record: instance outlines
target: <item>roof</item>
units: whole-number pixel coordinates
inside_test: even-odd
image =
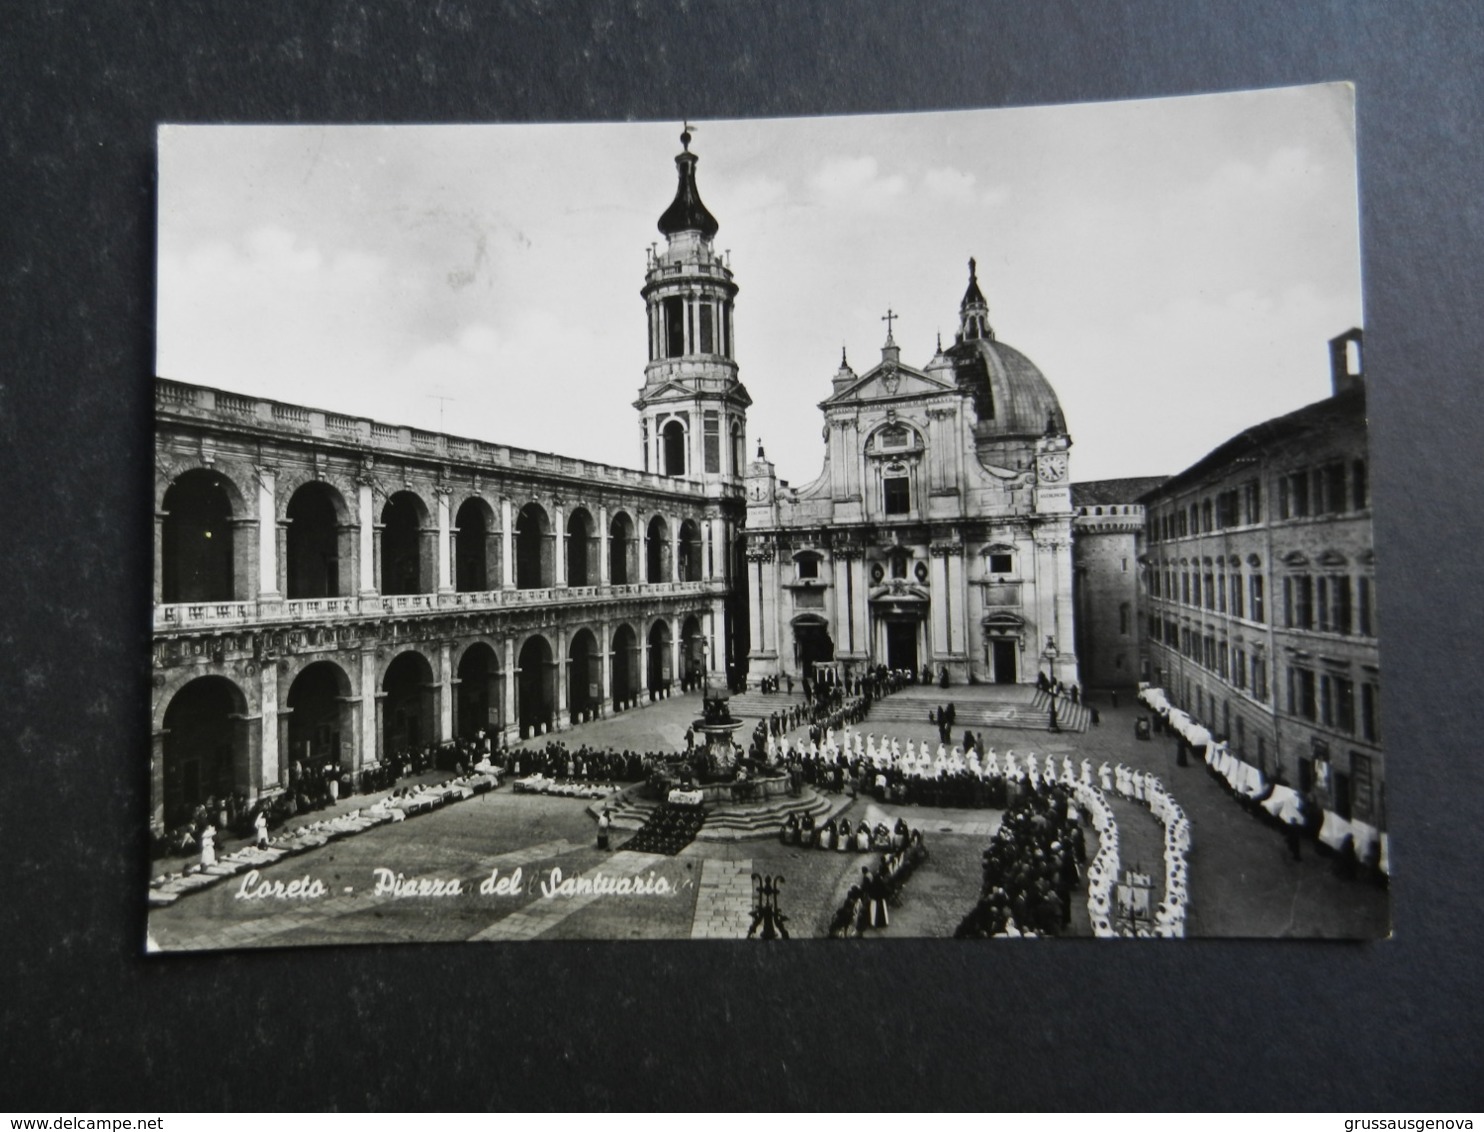
[[[1144,495],[1165,483],[1168,477],[1162,476],[1152,476],[1078,482],[1071,483],[1072,506],[1076,507],[1087,506],[1133,504]]]
[[[708,239],[714,237],[719,229],[719,224],[702,202],[695,182],[695,168],[699,158],[687,150],[675,157],[678,174],[678,184],[675,198],[658,220],[658,229],[667,236],[684,231],[698,231]],[[682,139],[688,144],[688,134]]]
[[[1263,422],[1238,433],[1191,466],[1145,494],[1140,502],[1152,501],[1154,497],[1175,491],[1200,481],[1243,457],[1259,453],[1277,443],[1357,421],[1364,427],[1366,404],[1365,387],[1357,385],[1342,392],[1289,413]]]
[[[1022,353],[998,339],[975,338],[961,340],[943,352],[952,364],[958,387],[973,395],[979,420],[975,435],[1037,437],[1050,431],[1067,432],[1066,423],[1058,398],[1040,369]]]

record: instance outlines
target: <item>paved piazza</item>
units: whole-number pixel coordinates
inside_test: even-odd
[[[506,787],[402,822],[384,824],[261,869],[260,881],[319,881],[322,896],[244,899],[244,873],[150,911],[151,946],[167,950],[411,941],[745,937],[750,921],[753,872],[785,877],[780,902],[792,938],[820,938],[867,856],[782,846],[776,839],[693,843],[675,857],[625,851],[628,832],[615,830],[612,851],[598,850],[588,803],[573,799],[512,793]],[[1278,833],[1247,815],[1199,765],[1177,767],[1173,738],[1134,739],[1135,708],[1097,698],[1102,723],[1081,734],[983,729],[984,742],[996,749],[1125,763],[1160,776],[1191,819],[1189,934],[1201,936],[1362,937],[1386,934],[1386,893],[1364,882],[1344,880],[1312,852],[1292,862]],[[926,836],[931,856],[908,879],[889,928],[867,932],[872,937],[949,936],[978,898],[980,854],[998,826],[999,811],[883,806],[861,797],[840,811],[853,822],[904,819]],[[693,694],[577,728],[561,736],[567,743],[647,750],[682,746],[685,727],[698,713],[699,700]],[[1144,807],[1114,797],[1123,867],[1162,872],[1160,827]],[[460,882],[456,895],[397,895],[384,882],[399,877],[404,886],[420,881]],[[895,725],[897,739],[937,740],[925,717],[921,726]],[[563,881],[602,875],[607,891],[579,892]],[[1077,900],[1071,934],[1090,934],[1086,908]],[[974,689],[948,691],[962,713]]]

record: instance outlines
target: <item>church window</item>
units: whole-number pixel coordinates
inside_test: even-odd
[[[907,575],[908,554],[903,553],[892,555],[891,562],[891,577],[895,579],[905,579]]]
[[[796,561],[796,571],[798,580],[810,580],[817,579],[819,575],[819,564],[820,560],[818,556],[810,554],[799,557]]]
[[[724,302],[720,308],[721,353],[728,357],[732,357],[732,345],[731,306],[730,302]]]
[[[708,354],[714,353],[713,308],[711,304],[702,302],[699,306],[699,327],[700,331],[699,342],[699,352]]]
[[[647,474],[650,470],[650,444],[649,425],[647,419],[641,423],[643,458],[643,469]]]
[[[664,467],[661,474],[674,477],[684,476],[686,471],[685,464],[685,429],[679,421],[672,420],[661,429]]]
[[[1368,493],[1367,468],[1365,460],[1355,460],[1352,466],[1352,508],[1360,511],[1369,505]]]
[[[681,357],[685,352],[684,303],[678,296],[663,300],[665,357]]]
[[[905,475],[888,475],[883,479],[884,510],[887,515],[906,515],[911,510],[909,477]]]
[[[1264,598],[1264,578],[1261,574],[1255,573],[1250,576],[1250,596],[1251,620],[1262,623],[1265,619]]]
[[[1013,572],[1013,556],[1008,553],[990,553],[989,558],[989,571],[993,574],[1007,574]]]
[[[689,352],[695,352],[696,335],[695,322],[695,304],[688,301],[685,305],[686,313],[686,340],[689,345]]]
[[[709,473],[717,473],[721,471],[720,462],[720,420],[719,413],[714,411],[705,411],[703,418],[703,431],[705,471]]]
[[[1120,604],[1119,615],[1120,634],[1127,635],[1129,631],[1130,617],[1130,604],[1125,602]]]
[[[1211,499],[1205,499],[1201,505],[1201,531],[1204,533],[1210,533],[1213,528],[1213,511]]]
[[[1358,616],[1358,632],[1364,636],[1373,636],[1373,616],[1371,579],[1365,575],[1357,578],[1358,590],[1357,610]]]
[[[880,446],[885,449],[906,448],[909,444],[909,434],[907,428],[897,425],[885,427],[880,434]]]
[[[736,475],[742,475],[744,468],[743,439],[743,430],[740,422],[733,422],[731,433],[732,442],[731,449],[731,474]]]

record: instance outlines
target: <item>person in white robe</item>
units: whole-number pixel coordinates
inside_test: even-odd
[[[217,832],[215,827],[209,824],[200,833],[200,865],[204,869],[217,863],[215,843]]]
[[[1112,791],[1113,787],[1109,765],[1104,761],[1098,771],[1101,789],[1104,793],[1108,793]]]

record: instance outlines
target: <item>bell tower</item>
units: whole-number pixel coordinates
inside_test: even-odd
[[[710,500],[741,499],[745,465],[746,410],[752,401],[738,377],[732,312],[738,288],[726,258],[712,248],[719,225],[702,201],[696,183],[697,156],[688,149],[692,138],[688,125],[680,136],[684,151],[675,157],[678,179],[675,197],[659,218],[658,228],[665,238],[664,249],[650,248],[643,295],[648,321],[648,356],[644,385],[634,405],[639,410],[645,471],[705,483]]]

